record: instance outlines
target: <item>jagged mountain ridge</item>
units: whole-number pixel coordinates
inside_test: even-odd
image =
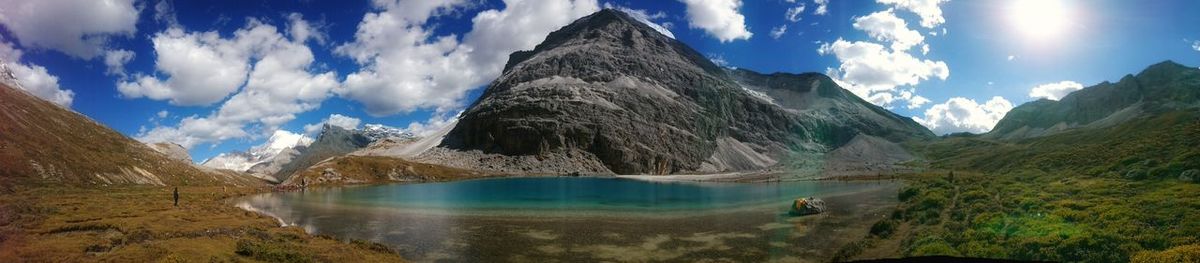
[[[982,136],[989,138],[1010,139],[1020,139],[1044,136],[1058,133],[1068,130],[1110,127],[1118,124],[1172,110],[1200,108],[1200,69],[1188,67],[1169,60],[1150,66],[1136,75],[1126,75],[1115,83],[1106,81],[1096,85],[1072,92],[1058,101],[1042,99],[1023,104],[1008,112],[991,131]]]
[[[16,185],[59,185],[76,186],[141,185],[204,185],[221,184],[254,185],[262,182],[253,178],[239,175],[209,172],[187,162],[174,159],[96,122],[87,117],[35,96],[19,88],[0,83],[0,192],[8,191]],[[10,79],[4,82],[15,82]]]
[[[300,149],[312,143],[314,140],[306,136],[292,133],[280,130],[273,133],[264,144],[252,147],[246,151],[236,151],[227,153],[223,153],[202,162],[203,166],[219,169],[224,169],[239,172],[245,172],[260,164],[276,162],[277,156],[281,159],[288,159],[287,155]]]
[[[214,168],[246,173],[262,179],[274,182],[282,182],[293,173],[334,155],[342,155],[363,147],[372,142],[386,139],[409,140],[417,137],[405,130],[378,124],[367,124],[361,129],[349,130],[331,125],[323,125],[321,134],[315,139],[281,130],[275,132],[264,144],[253,147],[246,151],[237,151],[220,154],[203,162],[204,166]],[[291,164],[297,160],[301,163]],[[317,145],[312,144],[325,141]]]
[[[525,158],[533,155],[538,163],[524,169],[533,172],[551,172],[576,171],[620,174],[702,172],[759,169],[774,165],[793,152],[826,152],[841,146],[860,134],[874,135],[895,140],[932,137],[932,133],[916,123],[865,102],[840,88],[827,76],[785,74],[765,75],[747,71],[728,72],[680,42],[665,36],[619,11],[607,9],[583,18],[552,33],[533,50],[513,53],[503,72],[465,112],[441,144],[441,148],[463,152],[480,151],[488,158]],[[790,96],[813,98],[813,103],[786,101],[790,108],[752,94],[739,81],[777,85],[763,85],[766,91],[785,100]],[[456,163],[433,158],[435,162]]]
[[[368,132],[363,130],[348,130],[338,126],[326,124],[317,139],[302,150],[289,162],[282,164],[272,177],[277,178],[280,182],[285,181],[291,177],[294,173],[302,171],[328,158],[345,155],[365,147],[376,140],[375,138],[370,136]]]

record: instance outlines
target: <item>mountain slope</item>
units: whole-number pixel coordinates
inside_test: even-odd
[[[578,171],[594,173],[653,174],[754,170],[774,166],[797,152],[821,154],[836,149],[862,134],[898,140],[932,137],[932,133],[911,121],[870,104],[841,89],[828,77],[817,74],[760,74],[749,71],[725,71],[685,44],[665,36],[619,11],[607,9],[581,19],[551,34],[533,50],[513,53],[501,76],[486,89],[480,99],[467,109],[439,147],[422,156],[428,161],[445,164],[478,163],[468,168],[483,169],[519,166],[522,172],[565,172]],[[755,91],[779,97],[771,100],[751,93]]]
[[[1043,136],[1062,132],[1071,129],[1108,127],[1134,119],[1152,116],[1165,111],[1200,107],[1200,69],[1184,66],[1171,61],[1167,61],[1150,66],[1137,75],[1127,75],[1115,83],[1106,82],[1071,93],[1059,101],[1041,100],[1026,103],[1011,110],[985,137],[1007,139],[1019,139]]]
[[[258,184],[258,180],[249,177],[227,174],[209,173],[187,163],[158,152],[142,143],[135,141],[84,116],[34,96],[24,91],[6,84],[0,84],[0,192],[16,185],[64,185],[85,186],[135,184],[158,185],[235,184],[241,185]]]

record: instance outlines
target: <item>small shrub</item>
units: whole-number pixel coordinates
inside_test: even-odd
[[[885,219],[879,221],[872,226],[870,230],[870,234],[877,237],[884,238],[888,238],[893,234],[897,227],[895,221],[889,219]]]
[[[382,244],[358,239],[354,239],[350,243],[358,247],[378,252],[392,254],[396,253],[392,249],[387,246]]]
[[[918,189],[914,187],[905,187],[898,195],[898,197],[901,202],[903,202],[907,201],[921,192]]]
[[[1163,251],[1145,251],[1137,253],[1136,255],[1132,257],[1131,262],[1139,263],[1144,262],[1150,263],[1151,262],[1200,262],[1200,245],[1186,245],[1176,247]]]
[[[250,240],[239,240],[237,243],[235,253],[239,255],[252,258],[256,260],[271,262],[312,262],[310,257],[299,252],[295,249],[291,249],[274,245],[255,242]]]

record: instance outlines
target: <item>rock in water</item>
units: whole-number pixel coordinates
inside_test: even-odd
[[[822,213],[826,211],[826,206],[824,200],[818,199],[811,197],[794,200],[790,209],[789,214],[794,216],[809,215]]]
[[[694,50],[619,11],[607,9],[578,20],[549,35],[536,49],[512,54],[501,76],[486,89],[479,100],[469,107],[443,141],[440,147],[460,152],[481,152],[484,156],[469,161],[441,159],[430,161],[454,166],[463,163],[476,163],[471,169],[522,166],[526,173],[562,173],[579,170],[588,173],[657,174],[764,169],[797,152],[827,152],[848,142],[860,133],[896,140],[933,136],[925,127],[869,103],[836,85],[832,79],[820,74],[761,74],[746,70],[732,71],[719,67]]]

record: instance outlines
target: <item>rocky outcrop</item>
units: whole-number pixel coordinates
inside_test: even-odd
[[[1132,120],[1171,110],[1195,108],[1200,107],[1200,75],[1200,69],[1184,66],[1171,61],[1167,61],[1150,66],[1137,75],[1127,75],[1115,83],[1105,82],[1073,92],[1057,101],[1043,99],[1023,104],[1008,112],[984,138],[1019,139],[1037,137],[1054,134],[1073,129],[1085,129],[1109,127]]]
[[[732,71],[717,66],[694,50],[617,10],[604,10],[581,19],[551,34],[533,50],[513,53],[501,76],[487,87],[480,99],[467,109],[438,147],[420,155],[443,165],[512,163],[531,173],[573,171],[589,173],[656,174],[750,170],[775,165],[794,152],[825,153],[847,143],[860,133],[895,140],[932,137],[932,133],[914,122],[866,102],[837,86],[829,77],[815,73],[766,75],[744,70]],[[474,169],[488,169],[476,166],[457,166]]]
[[[1200,169],[1190,169],[1185,171],[1184,171],[1180,174],[1179,179],[1179,180],[1183,181],[1188,182],[1200,183]]]

